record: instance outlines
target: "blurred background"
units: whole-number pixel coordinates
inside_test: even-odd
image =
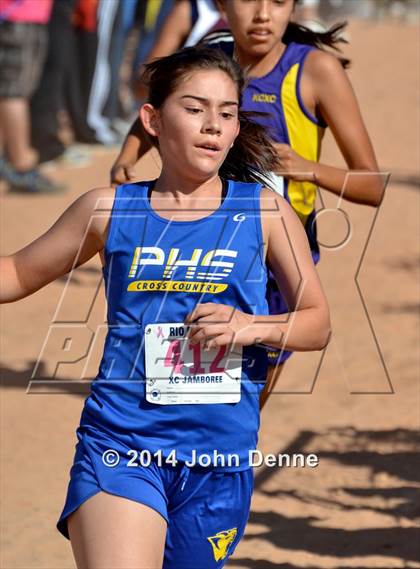
[[[0,86],[0,177],[10,191],[31,193],[58,192],[67,188],[66,180],[58,181],[48,175],[48,171],[67,166],[76,168],[89,165],[99,149],[115,149],[121,144],[143,99],[139,78],[142,63],[148,60],[151,51],[157,44],[158,54],[167,53],[184,45],[193,45],[210,32],[229,27],[218,11],[215,0],[29,0],[1,0],[0,17],[1,34],[0,59],[3,68]],[[418,24],[419,4],[417,0],[300,0],[295,11],[295,19],[315,30],[349,18],[356,18],[371,26],[387,21],[409,26]],[[184,22],[161,31],[175,5],[187,5]]]
[[[352,60],[349,72],[382,172],[392,174],[380,210],[338,202],[332,195],[321,191],[317,201],[329,211],[318,220],[322,259],[318,269],[331,306],[334,338],[324,354],[296,354],[286,365],[280,383],[263,412],[259,447],[265,452],[317,452],[321,464],[315,469],[256,469],[256,488],[248,531],[228,566],[236,569],[420,567],[419,548],[419,340],[419,88],[420,70],[419,2],[415,0],[307,0],[297,5],[295,19],[315,29],[348,19],[343,54]],[[138,71],[158,40],[168,15],[179,0],[0,0],[0,156],[1,254],[11,254],[45,232],[75,198],[92,187],[108,185],[110,170],[142,100]],[[90,379],[95,376],[106,331],[105,308],[99,259],[94,260],[19,303],[2,306],[2,369],[0,398],[1,442],[1,522],[0,567],[5,568],[74,568],[70,545],[54,528],[64,501],[76,441],[75,432]],[[227,28],[212,0],[189,0],[191,19],[171,37],[159,38],[170,46],[193,45],[210,31]],[[159,173],[159,155],[152,149],[135,166],[139,179],[150,179]],[[344,163],[329,130],[322,147],[322,161],[339,166]],[[351,238],[338,248],[346,229],[337,207],[345,211],[352,226]],[[17,66],[26,69],[19,83],[12,70]]]

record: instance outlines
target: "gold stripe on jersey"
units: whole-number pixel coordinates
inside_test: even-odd
[[[157,21],[163,0],[155,0],[147,3],[145,15],[144,20],[144,26],[147,31],[152,31],[155,26]]]
[[[290,145],[296,153],[308,160],[314,161],[318,161],[320,152],[320,145],[325,129],[321,128],[307,117],[302,110],[297,99],[297,80],[299,68],[299,63],[297,63],[290,68],[283,81],[280,95],[288,133]],[[315,207],[316,187],[315,183],[290,180],[288,182],[288,195],[292,206],[304,224]]]

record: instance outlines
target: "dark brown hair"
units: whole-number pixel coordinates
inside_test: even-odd
[[[170,94],[174,92],[182,80],[188,75],[195,71],[202,70],[221,70],[231,78],[237,89],[239,108],[242,104],[242,93],[245,82],[243,73],[239,65],[220,50],[200,45],[179,50],[168,56],[157,59],[146,65],[142,78],[148,88],[148,102],[156,108],[160,108]],[[219,170],[219,176],[239,181],[250,182],[255,181],[265,183],[262,174],[275,170],[279,165],[277,154],[273,145],[264,127],[252,121],[252,117],[255,113],[239,110],[240,132]],[[155,145],[157,141],[151,140]]]
[[[350,66],[350,60],[339,55],[340,48],[338,46],[339,43],[348,43],[342,34],[347,25],[347,22],[336,23],[324,32],[313,31],[307,27],[294,22],[289,22],[282,38],[282,41],[286,44],[293,42],[310,45],[314,46],[325,51],[325,47],[331,48],[335,51],[334,55],[338,58],[343,67],[346,68]]]
[[[346,44],[349,42],[343,37],[343,33],[348,24],[346,21],[333,24],[329,28],[322,32],[318,31],[314,31],[307,27],[292,21],[289,21],[281,40],[286,44],[294,42],[313,46],[324,51],[330,51],[325,48],[330,48],[330,50],[337,58],[345,69],[350,66],[350,60],[340,55],[340,49],[339,44]],[[231,30],[226,28],[211,31],[200,40],[199,45],[204,44],[217,43],[217,41],[225,41],[230,39],[234,40]],[[295,4],[300,2],[300,0],[294,0]]]

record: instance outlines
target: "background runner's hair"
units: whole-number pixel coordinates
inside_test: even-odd
[[[329,47],[336,51],[341,51],[337,44],[340,43],[349,43],[343,36],[343,32],[348,25],[347,21],[341,22],[334,24],[324,32],[320,32],[314,31],[303,25],[290,21],[281,40],[286,44],[293,42],[311,45],[323,50],[325,47]],[[341,56],[342,55],[335,54],[344,68],[350,67],[350,60]],[[294,0],[294,5],[299,4],[302,0]]]
[[[324,48],[331,48],[331,52],[335,55],[345,69],[351,65],[351,60],[340,55],[341,50],[338,44],[349,44],[343,33],[348,24],[346,21],[337,23],[332,25],[324,32],[314,31],[303,25],[290,21],[287,26],[281,41],[287,45],[293,42],[313,46],[324,51],[330,51]],[[218,40],[223,41],[229,40],[234,41],[232,33],[229,29],[221,29],[208,33],[201,39],[198,45],[212,44],[217,43]]]
[[[168,56],[157,59],[150,63],[146,64],[142,79],[148,87],[148,102],[156,108],[161,108],[169,95],[174,92],[182,80],[193,72],[203,70],[220,70],[224,72],[231,78],[237,89],[239,108],[242,104],[242,93],[245,83],[244,75],[239,65],[220,50],[203,46],[183,48]],[[252,117],[260,113],[248,112],[239,110],[240,132],[219,170],[219,176],[238,181],[267,183],[261,175],[279,168],[277,153],[264,127],[252,121]],[[151,137],[154,145],[158,148],[158,142],[155,137]]]
[[[342,43],[349,43],[343,36],[343,32],[347,25],[347,22],[336,23],[324,32],[313,31],[306,26],[293,22],[289,22],[282,38],[282,41],[286,44],[293,42],[310,45],[314,46],[325,51],[325,47],[333,48],[332,49],[339,53],[340,49],[337,44]],[[334,53],[344,68],[350,67],[350,60]]]

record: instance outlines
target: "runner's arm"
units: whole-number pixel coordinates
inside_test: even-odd
[[[135,180],[136,176],[134,169],[135,163],[153,147],[150,139],[143,127],[139,117],[138,116],[131,127],[129,132],[124,141],[120,152],[116,160],[111,169],[110,176],[110,180],[111,184],[123,184]]]
[[[310,53],[307,58],[301,80],[301,92],[305,91],[307,99],[312,101],[312,105],[328,125],[347,164],[347,169],[330,166],[320,162],[309,160],[300,155],[289,144],[275,143],[280,165],[278,172],[291,180],[312,182],[352,202],[378,207],[382,199],[386,180],[385,173],[380,173],[370,139],[361,114],[356,97],[348,77],[337,58],[319,49]]]
[[[296,351],[322,350],[328,343],[330,335],[330,321],[328,304],[313,262],[305,232],[299,219],[287,202],[270,190],[264,189],[261,194],[261,204],[263,230],[267,253],[266,260],[290,309],[289,316],[281,315],[259,316],[255,326],[255,336],[261,338],[260,342],[273,347]]]
[[[267,260],[290,309],[290,313],[285,315],[257,315],[246,313],[225,304],[213,303],[200,303],[186,316],[185,323],[190,325],[189,336],[191,343],[203,342],[210,348],[235,343],[239,345],[264,344],[276,348],[297,351],[321,350],[327,345],[330,335],[330,325],[328,305],[312,260],[306,235],[299,219],[287,202],[271,190],[264,189],[261,194],[261,206],[264,243],[267,243]]]
[[[191,29],[191,9],[189,0],[177,0],[167,17],[147,58],[146,63],[156,58],[166,56],[181,47]],[[124,142],[120,152],[111,170],[111,184],[121,184],[129,182],[135,179],[134,167],[137,161],[152,148],[150,139],[145,132],[138,117],[133,124]],[[141,79],[143,64],[137,72],[134,82],[135,95],[140,99],[146,98],[146,89]]]
[[[49,283],[66,274],[73,268],[83,264],[104,247],[107,224],[114,190],[107,188],[93,190],[82,195],[69,207],[46,233],[19,251],[11,255],[0,257],[0,303],[16,301],[30,295]],[[107,199],[106,207],[101,203],[101,214],[94,215],[98,202],[102,197]],[[104,208],[109,212],[104,214]]]
[[[382,199],[384,187],[384,176],[379,174],[379,169],[372,144],[363,119],[357,99],[347,74],[336,57],[321,51],[314,51],[309,54],[306,67],[313,86],[315,103],[325,121],[329,126],[337,144],[348,166],[348,170],[337,168],[321,163],[314,163],[314,175],[316,183],[322,187],[353,202],[375,206],[379,205]]]
[[[187,38],[192,28],[192,20],[190,0],[177,0],[168,14],[144,63],[150,62],[157,58],[163,57],[172,53],[181,47]],[[133,83],[133,89],[137,98],[141,100],[145,98],[147,94],[146,87],[142,81],[142,76],[145,65],[140,65],[135,75]]]

